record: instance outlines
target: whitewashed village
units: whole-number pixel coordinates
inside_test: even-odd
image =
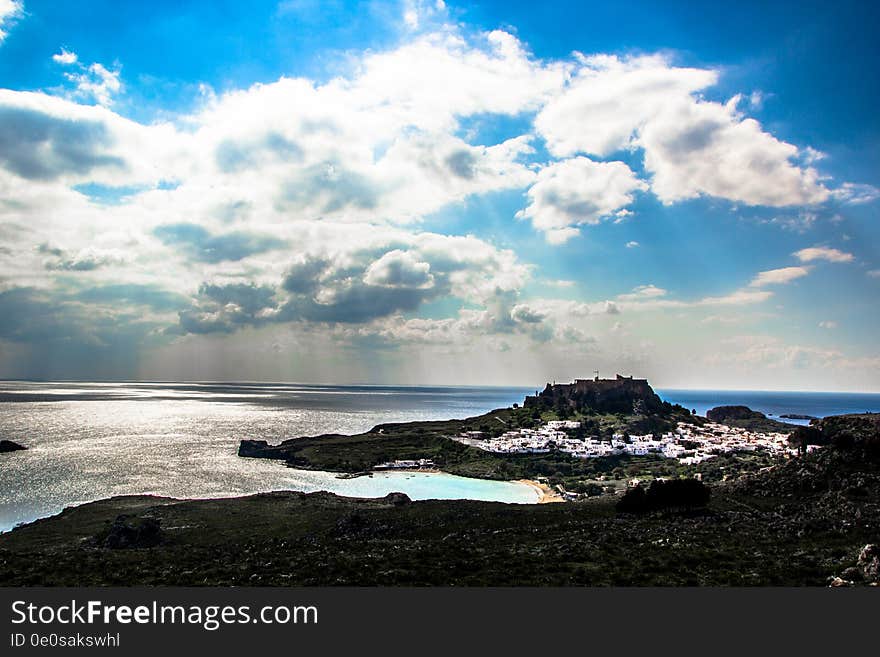
[[[679,422],[675,431],[661,434],[630,435],[614,434],[609,442],[592,436],[581,441],[568,433],[580,428],[581,422],[569,420],[552,420],[537,428],[522,428],[508,431],[497,437],[488,437],[478,431],[469,431],[450,438],[464,444],[490,452],[512,454],[526,454],[547,453],[557,450],[578,458],[592,458],[615,455],[643,456],[653,454],[668,458],[674,458],[683,464],[696,464],[720,455],[740,451],[765,451],[775,456],[796,454],[796,450],[788,445],[788,433],[762,433],[710,422],[700,426]]]

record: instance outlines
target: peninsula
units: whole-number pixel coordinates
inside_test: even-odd
[[[278,459],[295,468],[334,471],[348,475],[365,474],[376,469],[437,469],[453,474],[478,478],[534,481],[551,488],[567,498],[618,492],[632,479],[652,479],[656,477],[699,477],[711,482],[766,467],[797,450],[787,442],[794,425],[774,421],[748,409],[737,411],[728,423],[713,422],[682,407],[662,401],[646,380],[618,375],[612,379],[581,379],[569,384],[550,384],[518,404],[466,419],[384,424],[358,435],[329,434],[289,439],[275,446],[261,440],[242,440],[238,453],[243,457]],[[728,419],[723,409],[713,409],[719,418]]]

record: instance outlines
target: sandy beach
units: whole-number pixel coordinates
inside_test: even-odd
[[[560,494],[545,484],[531,480],[522,479],[517,482],[528,485],[536,490],[539,495],[538,504],[564,502],[564,500]]]

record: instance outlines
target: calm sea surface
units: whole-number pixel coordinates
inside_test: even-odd
[[[744,405],[777,419],[784,414],[809,415],[815,417],[853,413],[880,412],[880,394],[872,393],[791,392],[755,391],[672,390],[657,390],[658,394],[665,400],[674,403],[678,403],[689,409],[696,409],[698,414],[704,415],[707,410],[720,405]],[[808,424],[808,420],[783,419],[783,421],[799,424]]]
[[[60,511],[63,507],[115,495],[148,493],[189,498],[242,495],[271,490],[329,491],[348,496],[375,497],[401,490],[414,499],[475,499],[522,503],[534,502],[537,494],[528,486],[511,482],[497,482],[426,473],[386,473],[353,479],[337,479],[334,474],[291,469],[278,462],[239,458],[236,454],[240,439],[257,438],[276,443],[288,438],[332,432],[357,433],[383,422],[462,418],[518,402],[534,388],[342,386],[230,383],[68,383],[0,382],[0,437],[27,445],[28,451],[0,454],[0,530]],[[818,416],[848,412],[880,411],[880,395],[658,390],[663,398],[704,413],[710,407],[725,404],[744,404],[769,414],[796,413]]]

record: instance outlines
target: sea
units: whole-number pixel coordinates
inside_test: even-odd
[[[353,497],[381,497],[392,491],[404,492],[413,499],[472,499],[516,503],[534,503],[538,495],[533,487],[516,482],[478,480],[439,473],[386,472],[345,480],[332,473],[292,469],[277,461],[237,457],[237,448],[241,439],[262,439],[274,443],[299,436],[329,433],[357,434],[381,423],[469,417],[520,401],[535,388],[503,387],[334,386],[279,383],[41,382],[0,381],[0,437],[26,445],[28,450],[0,454],[0,531],[57,513],[66,507],[117,495],[146,494],[185,498],[238,496],[273,490],[326,491]],[[798,393],[735,391],[658,390],[662,398],[702,413],[716,405],[742,404],[775,416],[787,413],[821,416],[851,412],[880,411],[880,394]]]

